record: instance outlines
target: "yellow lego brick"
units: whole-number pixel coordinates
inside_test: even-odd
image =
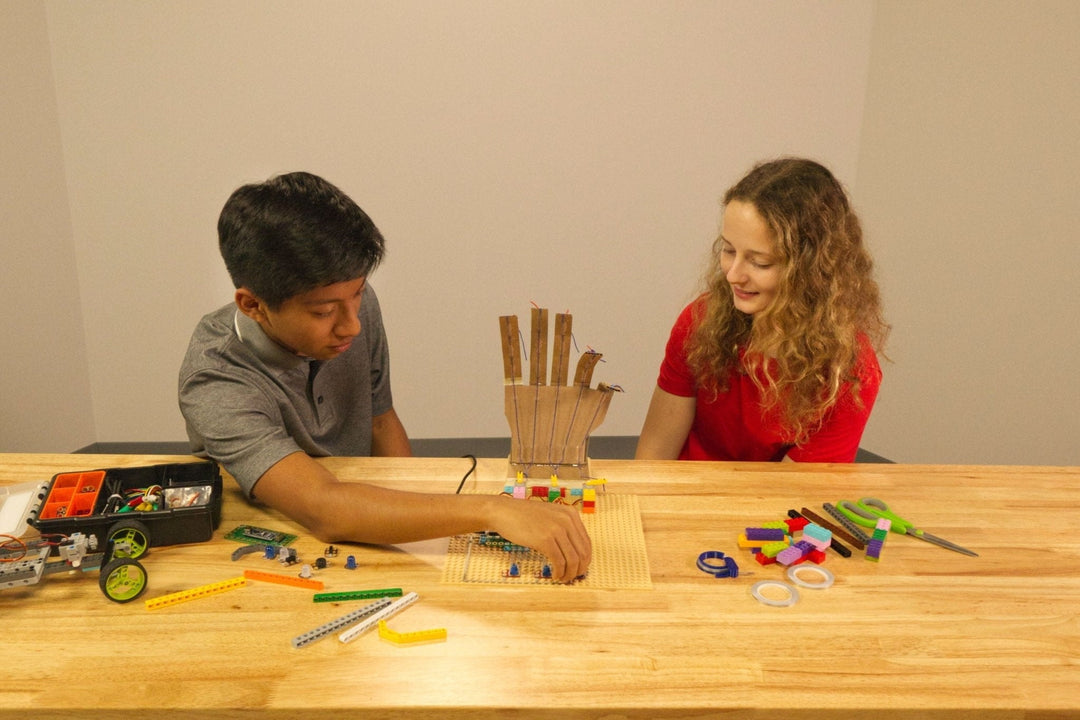
[[[385,620],[378,620],[378,632],[380,637],[396,644],[403,644],[438,641],[439,640],[445,640],[447,636],[447,632],[445,628],[439,628],[403,633],[394,631],[389,628]]]
[[[227,580],[145,600],[145,607],[149,610],[157,609],[205,597],[245,586],[246,582],[246,577],[238,577]]]

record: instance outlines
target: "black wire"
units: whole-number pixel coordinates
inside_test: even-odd
[[[472,460],[472,464],[470,468],[463,477],[455,493],[459,495],[467,479],[475,470],[477,466],[477,461],[476,457],[470,454],[460,456],[463,458],[469,458]]]

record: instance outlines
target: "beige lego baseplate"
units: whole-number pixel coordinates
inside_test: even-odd
[[[582,519],[592,541],[593,559],[587,576],[575,583],[574,587],[601,589],[652,589],[652,585],[637,496],[598,493],[595,514],[583,514]],[[530,550],[511,551],[482,542],[478,534],[455,536],[450,540],[442,581],[449,584],[560,585],[543,574],[546,559],[540,553]],[[510,574],[515,564],[517,575]],[[540,502],[533,500],[520,500],[517,502]]]

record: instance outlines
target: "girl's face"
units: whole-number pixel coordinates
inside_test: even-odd
[[[760,312],[770,305],[776,294],[780,283],[780,265],[776,253],[773,234],[752,203],[733,200],[725,207],[722,224],[720,254],[720,266],[733,293],[735,308],[746,314],[753,315]]]

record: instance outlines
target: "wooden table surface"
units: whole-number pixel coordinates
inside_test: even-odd
[[[254,554],[233,562],[226,532],[244,523],[295,533],[302,562],[320,556],[325,547],[277,513],[248,504],[227,476],[222,525],[207,543],[155,548],[142,560],[150,576],[146,595],[130,604],[111,603],[99,592],[96,573],[55,574],[33,586],[0,591],[4,672],[0,690],[0,717],[411,718],[850,718],[1047,718],[1080,717],[1080,468],[947,466],[658,463],[595,460],[592,474],[608,478],[608,492],[637,495],[654,586],[652,590],[591,590],[578,587],[493,587],[441,583],[446,540],[391,547],[343,546],[336,564],[317,573],[329,590],[393,587],[417,592],[421,600],[389,622],[398,632],[446,627],[447,641],[400,647],[370,634],[345,645],[332,636],[304,648],[293,649],[290,639],[360,606],[356,603],[313,603],[310,591],[262,583],[162,609],[147,610],[142,600],[235,577],[246,568],[279,571],[281,566]],[[784,609],[762,605],[749,594],[755,580],[785,578],[780,567],[758,567],[735,543],[743,528],[784,518],[788,509],[868,496],[881,497],[920,527],[980,553],[975,559],[890,533],[880,563],[828,554],[836,582],[829,590],[802,590],[800,602]],[[361,459],[325,459],[339,477],[407,489],[453,492],[471,463],[464,459]],[[57,472],[193,460],[184,456],[0,455],[0,484],[47,479]],[[737,557],[744,572],[736,579],[715,579],[696,568],[698,554],[712,548]],[[497,492],[505,477],[506,459],[481,459],[470,490]],[[359,569],[344,569],[345,555],[355,554]]]

